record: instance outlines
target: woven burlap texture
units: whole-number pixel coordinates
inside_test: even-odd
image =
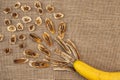
[[[67,30],[66,34],[65,39],[70,39],[75,42],[76,46],[77,46],[80,53],[81,60],[94,67],[105,71],[119,71],[120,69],[120,0],[39,0],[42,2],[44,10],[47,4],[51,4],[55,6],[55,12],[61,12],[65,14],[64,18],[60,20],[55,20],[52,14],[47,13],[43,14],[42,19],[44,19],[47,17],[51,18],[54,22],[57,30],[58,26],[57,26],[60,22],[61,21],[65,21],[67,24]],[[22,55],[23,49],[19,49],[18,44],[22,42],[22,41],[16,41],[18,42],[14,45],[10,45],[8,41],[8,40],[12,34],[14,34],[18,35],[22,33],[28,35],[30,33],[26,27],[24,31],[19,31],[12,33],[8,32],[6,28],[8,27],[4,25],[4,19],[7,18],[12,19],[13,24],[17,24],[18,22],[22,22],[21,18],[26,15],[31,16],[33,21],[32,22],[33,24],[36,17],[39,16],[33,6],[33,4],[35,0],[0,0],[0,33],[4,34],[5,38],[3,42],[0,42],[0,80],[87,80],[75,72],[73,71],[69,72],[63,71],[53,71],[52,68],[42,69],[38,69],[32,68],[27,64],[25,64],[17,65],[13,63],[13,59],[17,58],[24,57],[23,53]],[[25,13],[19,9],[14,9],[13,7],[16,1],[20,1],[22,5],[26,4],[32,7],[32,11],[28,12]],[[13,19],[10,14],[5,15],[2,10],[7,7],[12,7],[12,11],[14,12],[18,12],[19,14],[19,19]],[[27,44],[26,50],[27,49],[29,48],[34,50],[39,53],[40,52],[36,49],[37,44],[31,41],[27,35],[27,37],[28,38],[24,41],[23,42]],[[46,29],[45,25],[43,23],[41,27],[36,27],[35,33],[41,35],[45,30],[49,33]],[[3,53],[3,49],[7,47],[9,47],[13,49],[13,53],[7,56]],[[41,60],[42,58],[42,54],[40,59]],[[51,50],[53,50],[52,47]],[[29,25],[24,25],[27,26]],[[58,46],[53,46],[56,47]],[[35,59],[30,59],[33,60]]]

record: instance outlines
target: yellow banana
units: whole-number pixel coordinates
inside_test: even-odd
[[[94,68],[79,60],[76,60],[73,64],[74,67],[77,72],[84,77],[89,80],[120,80],[120,72],[107,72],[99,70]]]

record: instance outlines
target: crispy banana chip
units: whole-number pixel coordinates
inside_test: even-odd
[[[7,27],[7,30],[10,32],[15,32],[16,31],[16,27],[13,25],[11,25]]]
[[[31,7],[27,5],[23,5],[22,7],[21,5],[21,10],[25,12],[27,12],[31,10]]]
[[[43,9],[42,8],[38,8],[37,10],[40,15],[43,15]]]
[[[21,34],[18,36],[18,40],[25,40],[27,38],[25,34]]]
[[[62,39],[63,39],[66,31],[66,23],[65,22],[61,22],[59,25],[58,32],[58,36]]]
[[[52,46],[53,43],[51,38],[49,34],[46,32],[44,32],[42,36],[47,45]]]
[[[41,17],[37,17],[35,20],[35,24],[38,26],[40,26],[42,24],[42,20]]]
[[[60,12],[58,13],[54,13],[54,18],[56,19],[60,19],[64,17],[64,14]]]
[[[44,53],[45,55],[50,57],[50,53],[49,49],[47,49],[44,45],[40,44],[38,44],[38,50]]]
[[[15,59],[12,61],[16,64],[21,64],[29,62],[28,61],[28,59],[26,58],[17,58],[19,59]]]
[[[28,26],[28,29],[30,32],[35,30],[36,26],[35,28],[35,25],[32,25]]]
[[[5,19],[4,22],[4,24],[8,26],[11,25],[12,21],[9,19]]]
[[[26,16],[22,17],[23,24],[24,23],[30,23],[32,21],[31,17],[27,16]]]
[[[53,34],[55,33],[55,28],[52,20],[48,18],[46,18],[45,23],[46,27],[48,30],[49,31]]]
[[[46,6],[46,10],[51,13],[52,12],[54,11],[54,6],[49,4],[49,5]]]
[[[34,33],[30,33],[29,35],[31,40],[32,39],[34,42],[41,43],[42,41],[42,40],[39,36]]]
[[[11,16],[16,19],[16,17],[17,19],[19,15],[17,14],[19,13],[14,13],[16,12],[12,13],[11,12]]]
[[[16,27],[18,31],[22,31],[24,28],[23,24],[21,23],[17,23]]]
[[[17,39],[15,34],[13,34],[9,40],[10,44],[16,44]]]
[[[16,9],[21,7],[21,3],[17,1],[14,6]]]
[[[49,62],[43,61],[29,61],[29,66],[36,68],[48,68],[50,66]]]
[[[28,57],[35,58],[39,57],[39,54],[34,52],[34,51],[30,49],[25,49],[27,50],[24,50],[23,54]]]
[[[34,3],[34,7],[37,8],[37,9],[42,7],[41,2],[39,1],[35,1]]]

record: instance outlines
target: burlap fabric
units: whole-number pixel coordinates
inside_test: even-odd
[[[65,38],[66,39],[68,38],[73,40],[77,46],[79,50],[81,56],[81,60],[94,67],[102,70],[109,71],[119,71],[120,69],[120,0],[40,0],[42,1],[44,10],[47,4],[53,4],[55,7],[55,12],[61,12],[65,14],[65,19],[61,19],[66,22],[68,27]],[[16,45],[10,45],[8,41],[8,40],[12,34],[16,34],[18,35],[22,33],[28,35],[29,33],[26,27],[24,31],[20,31],[13,33],[11,33],[6,30],[6,26],[4,24],[4,18],[8,18],[12,19],[14,25],[18,22],[22,22],[21,20],[22,16],[26,15],[31,16],[33,20],[32,23],[33,23],[35,19],[38,15],[33,7],[33,2],[36,0],[0,0],[0,33],[1,33],[5,34],[5,38],[3,42],[0,42],[0,80],[85,80],[85,79],[72,70],[72,72],[60,71],[54,71],[50,68],[44,69],[36,69],[32,68],[27,64],[17,65],[13,63],[13,59],[21,57],[24,57],[22,53],[24,51],[21,49],[19,49],[18,44],[22,42],[21,41],[17,41]],[[1,11],[6,7],[12,7],[16,1],[20,1],[22,4],[26,4],[32,6],[32,10],[29,12],[25,13],[23,12],[19,9],[13,9],[13,12],[17,12],[20,14],[19,19],[15,19],[11,18],[10,14],[6,15]],[[40,52],[36,49],[37,44],[31,41],[27,36],[28,39],[24,41],[27,45],[26,49],[27,48],[33,49],[37,52]],[[46,14],[46,11],[45,14],[41,17],[44,19],[47,17],[51,18],[55,23],[56,27],[61,20],[55,20],[51,14]],[[3,53],[2,49],[7,48],[5,47],[9,47],[13,49],[13,53],[12,54],[7,56]],[[36,27],[38,28],[34,32],[41,35],[44,31],[47,31],[44,24],[40,27]],[[41,60],[42,59],[42,55],[41,55],[39,59]]]

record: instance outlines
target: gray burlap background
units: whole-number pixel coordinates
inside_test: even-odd
[[[52,4],[56,7],[55,12],[59,12],[59,11],[65,14],[65,19],[61,19],[66,22],[68,27],[65,39],[69,38],[73,40],[77,46],[80,52],[81,57],[81,61],[82,60],[88,64],[96,68],[107,71],[120,71],[120,0],[50,0],[40,0],[43,4],[44,9],[47,4]],[[24,31],[21,31],[13,33],[7,32],[6,27],[4,24],[4,19],[7,18],[11,18],[10,14],[6,15],[1,11],[6,7],[12,7],[16,1],[20,1],[22,4],[26,4],[32,6],[32,10],[31,11],[27,13],[23,13],[20,9],[13,9],[13,12],[17,12],[20,14],[19,19],[12,19],[14,25],[18,22],[21,22],[21,17],[25,15],[31,16],[34,21],[37,16],[39,16],[36,12],[33,7],[33,4],[34,0],[0,0],[0,33],[1,33],[5,34],[5,38],[3,42],[0,42],[0,80],[85,80],[85,79],[72,70],[72,72],[60,71],[54,71],[50,68],[44,69],[36,69],[32,68],[27,64],[17,65],[13,63],[13,59],[17,58],[24,57],[22,53],[23,51],[24,50],[18,48],[18,44],[22,42],[18,40],[16,45],[10,45],[8,41],[8,40],[12,34],[16,34],[18,35],[22,33],[28,35],[29,33],[26,27]],[[37,44],[33,42],[27,37],[28,39],[23,42],[27,43],[27,48],[33,49],[37,52],[40,52],[36,49]],[[13,49],[13,53],[12,54],[7,56],[3,53],[2,49],[7,48],[5,47],[9,47]],[[51,14],[45,14],[41,17],[45,20],[45,17],[50,17],[55,23],[56,27],[56,29],[58,24],[61,20],[55,20]],[[44,31],[47,31],[44,24],[40,27],[37,27],[36,31],[34,32],[41,35]],[[42,58],[42,56],[40,56],[40,61]]]

